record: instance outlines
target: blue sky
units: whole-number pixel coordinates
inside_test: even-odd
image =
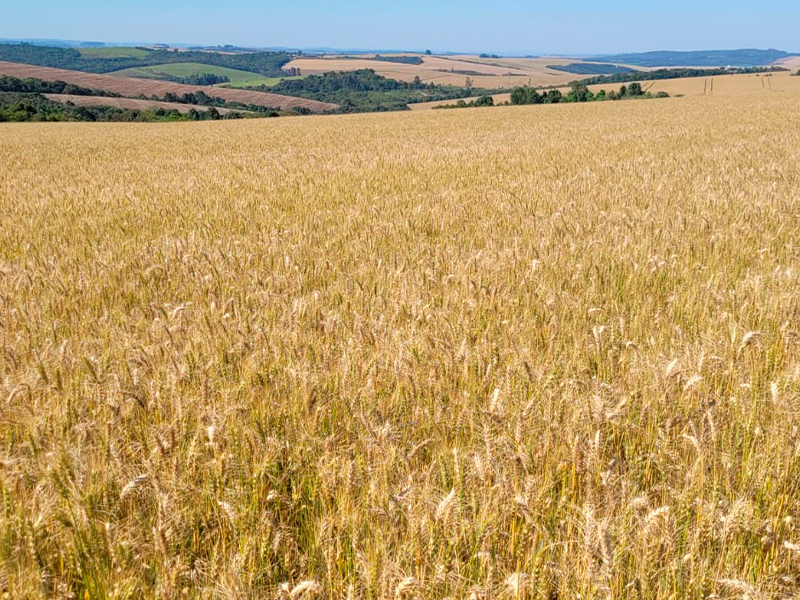
[[[124,41],[268,46],[360,48],[513,53],[562,53],[581,54],[664,49],[678,50],[753,47],[800,51],[800,2],[796,0],[765,0],[759,3],[736,0],[678,0],[656,3],[643,0],[501,1],[399,0],[383,3],[360,0],[307,0],[299,1],[213,0],[178,1],[40,0],[25,2],[8,2],[0,18],[0,38],[49,38],[119,42]]]

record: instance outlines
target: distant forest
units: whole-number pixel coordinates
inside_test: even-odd
[[[724,67],[728,66],[749,67],[766,66],[776,61],[793,55],[783,51],[772,49],[765,50],[753,49],[738,49],[736,50],[690,51],[683,52],[677,51],[657,51],[641,53],[600,56],[583,59],[587,61],[611,63],[620,63],[644,67],[678,67],[688,65],[706,67]]]
[[[627,67],[610,64],[602,64],[572,63],[567,65],[547,65],[548,69],[560,71],[578,75],[609,75],[621,73],[630,73],[639,72]]]
[[[766,73],[785,71],[788,69],[778,67],[751,67],[747,68],[694,68],[660,69],[652,71],[637,71],[604,76],[599,76],[580,80],[581,84],[590,85],[613,83],[624,83],[636,81],[645,81],[703,77],[709,77],[721,75],[732,75]]]
[[[289,71],[285,71],[281,68],[293,59],[293,55],[283,52],[224,53],[196,51],[148,50],[146,56],[140,58],[132,57],[109,58],[105,57],[85,57],[77,49],[39,46],[28,44],[0,44],[0,61],[14,62],[94,73],[107,73],[124,69],[174,63],[196,62],[210,65],[242,70],[260,74],[266,77],[282,77],[294,74]]]

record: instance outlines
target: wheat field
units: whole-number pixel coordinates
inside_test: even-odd
[[[463,87],[468,76],[476,88],[493,89],[510,89],[521,85],[550,86],[566,85],[582,76],[549,68],[552,64],[562,66],[582,61],[578,59],[561,58],[483,59],[476,56],[433,56],[419,55],[423,62],[419,65],[372,60],[370,56],[353,57],[339,56],[295,58],[283,68],[287,69],[296,68],[306,75],[327,73],[333,71],[350,71],[364,69],[371,69],[387,78],[410,82],[418,77],[422,82]]]
[[[720,95],[728,96],[749,95],[769,95],[775,93],[783,93],[795,95],[800,93],[800,77],[793,76],[791,72],[779,72],[767,74],[742,74],[668,80],[643,81],[642,85],[645,90],[655,94],[662,91],[674,95],[693,95],[697,96]],[[611,85],[589,86],[594,91],[598,91],[603,88],[608,89],[618,89],[618,85]]]
[[[0,594],[6,598],[392,599],[557,599],[800,598],[800,95],[766,95],[365,115],[173,124],[9,124],[0,128]]]
[[[654,95],[660,92],[665,92],[672,96],[732,96],[755,95],[787,94],[795,96],[800,93],[800,78],[791,72],[778,72],[766,75],[760,74],[744,74],[659,80],[645,80],[640,82],[645,92],[649,92]],[[414,111],[429,110],[438,106],[455,104],[456,100],[446,100],[409,104],[409,108]],[[622,83],[588,85],[592,92],[619,90]],[[495,105],[510,101],[511,93],[492,94]],[[565,95],[570,92],[571,86],[557,88]],[[468,101],[477,100],[480,96],[464,99]]]

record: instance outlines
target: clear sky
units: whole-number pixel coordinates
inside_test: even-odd
[[[156,42],[212,45],[225,44],[253,46],[332,47],[347,49],[392,49],[540,54],[580,54],[656,50],[726,49],[747,47],[772,48],[800,52],[800,0],[664,0],[546,1],[394,0],[387,2],[360,0],[292,0],[272,1],[244,0],[70,0],[42,0],[19,2],[8,0],[0,12],[0,38],[49,38],[114,42]]]

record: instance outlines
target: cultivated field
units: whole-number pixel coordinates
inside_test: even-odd
[[[448,105],[455,105],[459,100],[443,100],[441,101],[435,101],[420,103],[414,103],[408,104],[410,110],[414,111],[427,110],[438,107]],[[511,94],[509,93],[500,93],[496,94],[491,94],[495,104],[500,104],[506,102],[510,102]],[[466,103],[473,101],[478,100],[481,96],[475,96],[463,99]]]
[[[246,86],[263,85],[264,77],[260,74],[241,70],[198,63],[173,63],[144,67],[131,68],[110,73],[115,76],[148,78],[159,79],[163,74],[175,77],[188,77],[193,75],[210,74],[229,77],[230,83],[240,86]]]
[[[133,47],[91,47],[89,48],[79,48],[78,50],[83,57],[90,58],[144,58],[149,54],[149,50]]]
[[[279,84],[281,81],[288,80],[302,79],[302,76],[269,77],[261,77],[259,76],[245,81],[229,82],[231,83],[218,84],[219,86],[232,87],[234,88],[239,87],[273,86]]]
[[[800,93],[800,77],[793,76],[788,71],[768,74],[725,75],[721,76],[649,81],[641,81],[644,90],[653,94],[663,91],[673,96],[705,96],[714,95],[723,96],[762,95],[775,93],[796,94]],[[409,108],[414,111],[426,110],[443,105],[453,104],[458,101],[448,100],[409,104]],[[590,90],[594,93],[604,90],[619,90],[621,83],[590,85]],[[510,100],[510,93],[492,94],[496,105]],[[570,86],[557,88],[564,94],[570,92]],[[465,99],[465,101],[473,100],[479,97]]]
[[[513,59],[481,59],[470,56],[446,57],[419,55],[424,62],[419,65],[395,63],[365,58],[320,57],[308,58],[298,58],[287,64],[285,68],[299,68],[303,75],[318,74],[333,71],[348,71],[360,69],[371,69],[386,77],[403,81],[413,81],[416,76],[424,82],[446,85],[464,86],[467,76],[471,79],[475,87],[487,89],[510,88],[528,84],[536,86],[548,85],[553,86],[564,85],[581,77],[577,75],[547,68],[548,65],[563,65],[582,62],[578,60],[559,58]]]
[[[688,96],[716,95],[729,96],[781,93],[795,94],[800,93],[800,77],[792,77],[788,71],[768,74],[726,75],[710,77],[676,79],[672,80],[642,81],[642,88],[654,94],[661,91],[665,91],[672,95],[682,94]],[[621,84],[608,84],[589,87],[592,91],[598,91],[602,88],[608,89],[618,89]]]
[[[231,87],[236,88],[266,86],[274,86],[284,80],[302,79],[302,76],[265,77],[257,73],[196,63],[175,63],[148,67],[127,69],[110,73],[115,76],[154,78],[158,79],[161,73],[181,77],[210,73],[227,76],[231,81],[225,83],[217,84],[216,87]]]
[[[314,112],[324,112],[336,109],[336,105],[327,103],[269,93],[214,87],[191,86],[163,81],[121,77],[94,74],[0,61],[0,74],[20,78],[32,77],[48,81],[62,81],[83,87],[116,93],[126,96],[146,95],[163,97],[166,93],[182,94],[202,91],[211,96],[229,101],[287,110],[303,106]]]
[[[791,57],[788,57],[777,62],[778,65],[788,69],[796,71],[800,69],[800,56],[795,56]]]
[[[422,599],[468,598],[615,599],[797,598],[800,587],[800,121],[800,95],[767,95],[185,124],[25,124],[0,126],[0,587],[7,598]]]
[[[66,94],[44,94],[48,99],[63,103],[70,103],[80,106],[108,106],[123,109],[131,109],[144,110],[152,108],[163,108],[169,110],[177,110],[182,113],[188,113],[193,109],[199,112],[203,112],[209,110],[208,106],[145,100],[126,98],[72,95]],[[233,112],[247,113],[249,111],[234,111],[230,109],[222,108],[215,108],[221,114],[227,114]]]

